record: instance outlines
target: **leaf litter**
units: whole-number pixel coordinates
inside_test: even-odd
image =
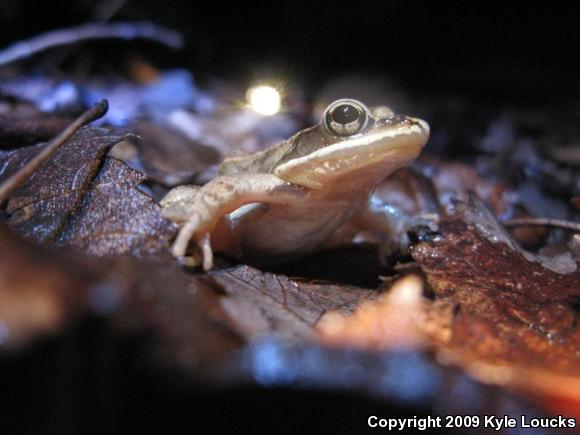
[[[434,351],[435,362],[456,365],[482,382],[516,388],[539,398],[544,407],[558,411],[552,404],[577,403],[580,283],[573,256],[548,256],[523,252],[507,233],[497,231],[499,223],[487,221],[476,204],[456,207],[455,198],[467,199],[469,190],[476,190],[499,216],[528,216],[525,205],[515,203],[507,180],[494,182],[478,176],[471,166],[423,160],[414,173],[403,170],[377,190],[384,200],[398,202],[410,212],[440,212],[443,217],[437,234],[416,232],[411,251],[412,259],[403,254],[395,259],[417,274],[398,280],[397,268],[376,268],[377,274],[386,272],[394,285],[358,286],[344,283],[340,275],[319,273],[330,282],[316,282],[310,278],[326,267],[324,261],[305,274],[309,279],[287,277],[283,266],[274,273],[259,270],[247,265],[223,266],[207,276],[178,268],[166,251],[177,228],[161,216],[158,204],[141,186],[147,176],[107,154],[115,144],[134,140],[121,128],[84,126],[9,197],[1,230],[2,267],[0,274],[2,345],[23,347],[40,337],[60,334],[85,315],[99,315],[116,331],[152,330],[160,354],[197,372],[232,362],[233,351],[258,352],[273,345],[265,338],[273,335],[292,342],[297,354],[312,348],[319,352],[314,364],[324,367],[333,347],[366,349],[384,356],[403,348],[428,358]],[[214,163],[217,153],[205,153],[204,145],[188,154],[187,140],[178,143],[181,157],[168,164],[163,157],[169,148],[155,147],[176,133],[155,125],[142,124],[139,132],[146,139],[137,147],[141,164],[160,189],[193,178]],[[25,122],[14,122],[16,114],[4,113],[0,121],[0,137],[5,150],[0,152],[0,182],[6,180],[47,145],[29,145],[52,136],[65,127],[67,118],[32,112]],[[547,232],[519,228],[513,233],[516,240],[538,246],[547,236]],[[300,275],[300,266],[285,269],[292,275]],[[152,139],[159,128],[162,139]],[[445,371],[439,380],[450,379]],[[347,272],[357,275],[357,266]]]

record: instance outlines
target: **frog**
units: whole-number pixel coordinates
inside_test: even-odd
[[[252,264],[267,264],[299,257],[321,249],[337,229],[347,222],[368,213],[371,196],[376,188],[387,176],[416,159],[429,139],[430,130],[428,123],[421,119],[396,113],[389,109],[371,110],[363,103],[353,98],[343,98],[328,105],[319,123],[300,131],[288,139],[267,149],[249,155],[226,158],[221,165],[217,176],[203,186],[183,185],[172,188],[160,202],[163,216],[179,225],[179,230],[171,248],[172,255],[188,265],[202,265],[206,272],[213,268],[214,250]],[[194,245],[194,256],[187,255],[190,244]]]

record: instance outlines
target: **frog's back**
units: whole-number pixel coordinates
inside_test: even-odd
[[[262,173],[271,173],[273,169],[282,158],[291,149],[292,145],[290,141],[285,141],[268,149],[244,156],[239,156],[226,158],[219,168],[219,175],[257,174]]]

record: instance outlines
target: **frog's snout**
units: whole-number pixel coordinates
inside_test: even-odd
[[[394,127],[403,128],[410,127],[408,128],[418,127],[423,135],[429,136],[430,132],[430,128],[426,121],[421,119],[399,114],[396,115],[380,119],[376,122],[375,126],[379,128],[385,127],[390,128]]]
[[[415,125],[420,121],[425,122],[419,119],[400,114],[391,116],[380,118],[376,121],[376,127],[401,127]]]
[[[410,119],[413,124],[417,125],[423,130],[425,135],[429,136],[430,132],[430,128],[429,124],[425,121],[421,119],[417,118],[409,117],[407,118]]]

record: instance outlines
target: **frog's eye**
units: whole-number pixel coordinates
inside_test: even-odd
[[[368,118],[367,114],[368,110],[363,104],[355,100],[347,99],[334,101],[326,110],[323,119],[325,125],[328,130],[335,135],[348,136],[356,134],[365,127]]]

